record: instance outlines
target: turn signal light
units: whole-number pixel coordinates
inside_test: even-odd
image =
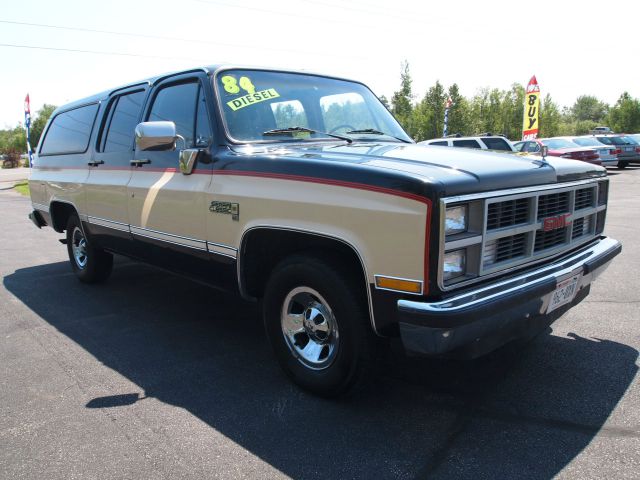
[[[413,280],[409,280],[401,279],[390,277],[376,276],[376,286],[380,288],[411,293],[418,294],[422,293],[422,282]]]

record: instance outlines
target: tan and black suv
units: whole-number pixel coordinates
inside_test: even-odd
[[[621,250],[620,243],[603,235],[609,185],[604,169],[572,161],[416,145],[366,86],[354,81],[304,73],[212,66],[137,82],[60,107],[53,114],[40,141],[30,183],[34,224],[65,232],[71,266],[82,282],[103,282],[110,274],[114,252],[145,261],[255,300],[262,299],[266,332],[281,366],[297,384],[325,396],[344,394],[362,383],[372,369],[378,350],[389,338],[399,338],[409,354],[440,356],[478,356],[514,339],[537,334],[588,294],[591,283]]]

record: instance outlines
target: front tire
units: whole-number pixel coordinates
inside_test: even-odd
[[[264,297],[264,322],[267,335],[280,365],[290,378],[301,387],[321,396],[334,397],[354,392],[364,385],[372,372],[375,358],[376,338],[369,323],[364,286],[357,276],[346,270],[338,269],[325,260],[315,256],[296,255],[282,261],[274,270],[268,282]]]
[[[67,249],[72,269],[78,278],[85,283],[99,283],[104,281],[110,276],[113,265],[113,255],[93,245],[90,240],[85,234],[84,230],[77,215],[74,214],[69,218],[66,229],[67,242]]]

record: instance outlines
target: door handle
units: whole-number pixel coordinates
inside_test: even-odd
[[[88,162],[88,165],[91,166],[97,166],[105,163],[104,162],[103,160],[94,160],[96,161],[92,161]]]
[[[150,164],[152,160],[148,159],[139,159],[137,160],[132,160],[131,159],[130,164],[137,167],[140,167],[144,164]]]

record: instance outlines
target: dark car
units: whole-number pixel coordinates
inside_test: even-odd
[[[613,135],[595,135],[595,138],[603,144],[614,146],[621,151],[618,154],[618,161],[624,165],[619,164],[620,168],[624,168],[630,163],[640,162],[640,145],[630,137],[615,134]]]

